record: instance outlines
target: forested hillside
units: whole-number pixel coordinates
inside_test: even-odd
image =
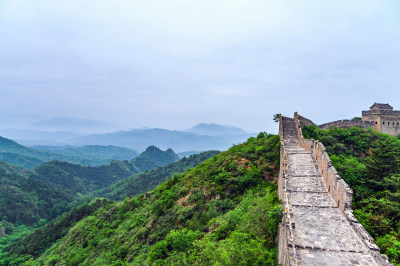
[[[109,186],[98,192],[94,195],[116,200],[122,200],[128,197],[137,196],[137,195],[151,190],[177,173],[181,173],[196,166],[200,163],[209,158],[218,154],[218,151],[208,151],[198,154],[192,155],[187,158],[185,157],[180,160],[165,166],[162,166],[152,170],[129,177]]]
[[[162,151],[157,148],[152,146],[142,153],[139,158],[131,161],[114,161],[110,164],[106,166],[94,167],[88,167],[57,161],[52,161],[41,166],[32,171],[21,168],[0,161],[0,221],[13,224],[17,223],[31,226],[43,219],[50,220],[63,213],[79,203],[78,199],[97,189],[103,188],[115,182],[128,177],[134,174],[143,172],[175,161],[178,157],[172,150]],[[71,205],[72,201],[76,201]]]
[[[279,169],[279,137],[260,133],[257,138],[250,138],[246,143],[232,147],[227,151],[215,156],[183,174],[178,174],[149,192],[120,202],[106,205],[77,223],[65,236],[43,252],[37,248],[35,252],[24,249],[9,248],[7,255],[2,257],[2,263],[11,263],[31,258],[25,265],[56,264],[76,265],[81,264],[116,265],[130,262],[134,265],[153,264],[187,264],[191,263],[235,265],[239,263],[244,264],[269,265],[277,263],[276,235],[281,215],[281,209],[276,192],[277,186],[276,182]],[[34,237],[40,240],[40,233]]]
[[[30,148],[26,147],[6,138],[0,137],[0,160],[27,169],[32,169],[52,160],[58,160],[68,162],[74,164],[79,164],[87,166],[97,166],[109,164],[113,159],[124,160],[131,160],[139,154],[136,151],[121,147],[111,146],[89,145],[81,147],[68,147],[46,146],[39,146],[36,148]]]
[[[41,152],[34,149],[28,148],[6,138],[0,137],[0,160],[6,162],[28,169],[32,169],[47,161],[48,155],[47,153]]]
[[[124,161],[114,160],[108,165],[95,167],[83,166],[75,164],[71,164],[66,162],[54,161],[44,164],[34,170],[37,175],[37,178],[54,184],[64,188],[69,189],[75,192],[85,193],[106,187],[117,181],[122,180],[134,174],[143,172],[172,163],[180,158],[170,149],[163,151],[154,146],[150,146],[142,153],[131,161]]]
[[[353,207],[355,216],[365,228],[375,239],[382,252],[388,255],[393,263],[400,264],[400,140],[385,134],[379,133],[371,129],[362,129],[358,128],[344,129],[337,128],[326,130],[322,130],[314,126],[304,126],[303,131],[304,137],[320,140],[325,146],[329,154],[333,164],[343,179],[350,185],[354,192],[353,199]]]
[[[30,225],[37,222],[42,218],[48,219],[53,218],[60,214],[59,206],[66,205],[75,199],[75,194],[69,190],[58,187],[44,181],[37,179],[35,172],[26,170],[0,161],[0,221]]]
[[[134,150],[121,147],[113,146],[89,145],[80,147],[62,146],[37,146],[31,147],[37,150],[44,151],[51,153],[53,159],[63,160],[72,163],[79,164],[87,166],[97,166],[109,164],[113,160],[131,160],[137,156],[138,152]]]

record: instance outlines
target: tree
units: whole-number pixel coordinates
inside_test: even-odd
[[[377,182],[383,182],[384,178],[395,174],[399,171],[400,167],[399,158],[399,154],[398,150],[395,145],[394,141],[390,139],[386,139],[379,142],[377,148],[372,149],[372,153],[370,157],[366,160],[366,164],[367,176]]]
[[[275,114],[273,116],[273,121],[277,123],[280,121],[281,114],[279,113]]]

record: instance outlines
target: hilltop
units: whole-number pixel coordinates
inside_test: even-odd
[[[150,146],[145,151],[135,158],[129,161],[113,160],[110,164],[96,167],[84,166],[58,161],[52,161],[35,168],[35,173],[37,174],[37,178],[80,193],[85,193],[106,187],[113,183],[126,178],[134,174],[143,172],[172,163],[180,159],[171,149],[163,151],[154,146]]]
[[[232,126],[221,125],[213,123],[201,123],[185,131],[200,135],[217,136],[221,136],[240,135],[245,135],[249,133],[240,128]]]

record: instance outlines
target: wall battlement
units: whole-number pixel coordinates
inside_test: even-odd
[[[337,127],[338,128],[343,128],[348,129],[353,127],[357,127],[364,128],[364,129],[372,127],[373,128],[375,127],[375,123],[371,121],[361,121],[343,120],[337,120],[339,121],[335,121],[327,123],[318,126],[322,129],[329,129]]]
[[[400,111],[394,109],[388,104],[384,104],[374,103],[370,108],[370,110],[362,111],[362,116],[361,121],[341,120],[330,122],[318,126],[322,129],[341,128],[347,129],[353,127],[368,128],[370,127],[375,129],[376,131],[396,136],[400,134]]]

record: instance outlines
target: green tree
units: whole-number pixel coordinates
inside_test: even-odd
[[[382,182],[384,178],[395,174],[399,171],[400,167],[399,160],[399,154],[398,150],[395,145],[394,141],[391,139],[386,139],[379,142],[377,148],[373,149],[370,157],[366,161],[366,166],[367,176],[371,178],[376,183]]]
[[[279,113],[275,114],[273,116],[273,121],[277,123],[280,121],[281,114]]]

